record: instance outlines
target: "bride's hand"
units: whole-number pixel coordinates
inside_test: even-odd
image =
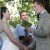
[[[24,46],[20,49],[23,50],[29,50],[28,47]]]
[[[29,50],[28,47],[24,47],[24,49],[22,50]]]

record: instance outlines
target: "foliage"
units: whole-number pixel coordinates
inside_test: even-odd
[[[13,0],[2,0],[2,2],[0,2],[0,7],[6,5],[6,3],[9,3],[10,6],[12,4],[13,7],[16,2],[17,7],[16,7],[19,13],[23,10],[23,9],[27,11],[29,16],[29,22],[31,22],[33,24],[37,24],[37,19],[34,13],[34,11],[33,7],[34,9],[33,4],[33,0],[19,0],[19,1],[18,5],[16,1],[15,3]],[[19,16],[18,17],[16,16],[17,17],[13,16],[15,17],[10,19],[10,23],[9,24],[13,26],[14,27],[15,27],[22,22]],[[11,2],[12,1],[14,2]],[[2,4],[1,5],[1,3],[2,3]],[[12,11],[12,13],[13,13],[13,12]]]
[[[18,4],[18,10],[20,13],[23,9],[27,11],[29,16],[29,22],[33,23],[31,24],[36,24],[36,20],[35,22],[36,17],[33,11],[34,11],[33,7],[34,9],[33,4],[33,0],[21,0],[19,1],[21,5],[20,7]]]
[[[17,25],[21,23],[21,19],[18,17],[19,18],[15,17],[13,21],[12,19],[10,20],[9,21],[10,25],[11,25],[15,28]]]
[[[5,6],[5,2],[0,2],[0,7],[1,7]]]

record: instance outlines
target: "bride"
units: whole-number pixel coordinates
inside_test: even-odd
[[[1,50],[18,50],[22,49],[23,50],[28,50],[28,48],[20,43],[17,39],[16,41],[15,35],[14,37],[10,29],[7,24],[7,22],[10,18],[10,14],[7,8],[5,7],[1,7],[1,17],[0,15],[2,24],[1,27],[2,25],[2,32],[0,32],[0,37],[1,37],[3,42],[3,46],[2,46]],[[19,48],[20,48],[21,49],[19,49]]]

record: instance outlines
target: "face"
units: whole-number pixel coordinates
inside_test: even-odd
[[[4,14],[7,20],[11,19],[10,18],[10,14],[7,8],[6,11]]]
[[[27,12],[22,12],[21,15],[21,19],[27,21],[28,21],[28,16]]]
[[[41,11],[41,5],[36,2],[34,4],[34,9],[36,14],[40,13]]]

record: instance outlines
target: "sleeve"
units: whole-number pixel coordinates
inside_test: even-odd
[[[17,26],[15,29],[15,33],[16,39],[19,39],[19,31],[17,30],[19,30]]]
[[[36,41],[34,39],[32,42],[28,47],[34,48],[35,44],[36,46]]]

